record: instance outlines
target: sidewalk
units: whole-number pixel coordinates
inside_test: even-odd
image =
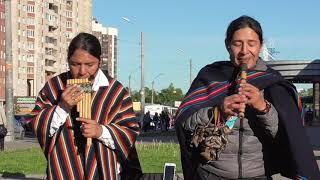
[[[26,149],[36,147],[40,148],[40,146],[36,138],[34,137],[25,137],[23,140],[19,139],[14,140],[16,141],[10,142],[5,142],[4,149],[7,150],[13,150]]]

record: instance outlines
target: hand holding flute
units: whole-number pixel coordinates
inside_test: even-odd
[[[96,138],[100,137],[102,133],[102,129],[99,124],[91,119],[91,104],[92,100],[91,95],[92,90],[90,81],[87,79],[70,79],[67,81],[67,85],[70,86],[74,87],[75,84],[78,88],[78,90],[82,93],[80,99],[79,97],[80,100],[75,101],[77,106],[77,111],[79,112],[79,116],[77,120],[82,122],[81,128],[82,134],[83,136],[87,138],[87,146],[90,146],[92,142],[92,138]]]
[[[256,110],[258,111],[262,111],[266,108],[267,104],[262,94],[259,89],[249,83],[246,82],[246,67],[242,67],[242,69],[240,72],[240,76],[239,93],[228,96],[224,99],[222,108],[225,115],[228,116],[239,116],[237,117],[242,118],[244,117],[245,109],[246,105],[250,106]]]
[[[253,108],[258,112],[263,112],[267,107],[267,102],[264,98],[263,93],[257,88],[249,83],[247,83],[247,75],[246,71],[247,69],[246,65],[241,65],[240,76],[241,77],[240,82],[239,95],[243,96],[244,98],[244,102],[241,103],[241,107],[239,110],[239,118],[244,118],[245,108],[246,104],[247,105]]]

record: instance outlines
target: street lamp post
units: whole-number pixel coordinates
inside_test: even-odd
[[[191,87],[192,79],[192,60],[193,59],[189,58],[189,83]],[[177,49],[179,53],[185,55],[185,54],[184,50],[180,49]]]
[[[131,74],[130,72],[129,78],[128,89],[130,97],[131,95]]]
[[[6,51],[5,70],[5,99],[6,99],[5,112],[6,116],[8,133],[6,137],[7,142],[8,141],[14,141],[14,128],[13,123],[14,117],[13,106],[13,74],[12,53],[12,41],[11,14],[11,2],[10,0],[6,0],[5,3],[5,25],[6,29],[5,36],[6,43],[5,44]]]
[[[141,67],[141,85],[140,89],[141,97],[140,102],[141,100],[141,114],[144,114],[145,99],[144,76],[144,45],[143,41],[144,35],[143,37],[143,32],[140,32],[140,51]],[[131,20],[130,19],[126,17],[122,17],[123,20],[128,23],[131,23]]]
[[[152,81],[152,93],[151,100],[151,104],[154,104],[154,84],[155,78],[156,80],[159,76],[163,75],[163,73],[159,73]]]
[[[141,67],[139,65],[137,68],[132,71],[131,72],[129,75],[128,88],[129,94],[131,97],[131,82],[132,74],[135,72],[137,72],[135,71]]]
[[[192,83],[192,60],[190,57],[189,62],[189,77],[190,87]]]
[[[144,114],[145,99],[145,95],[144,80],[144,51],[143,46],[144,48],[143,39],[143,32],[141,32],[140,35],[140,43],[141,51],[140,49],[141,55],[141,113]]]

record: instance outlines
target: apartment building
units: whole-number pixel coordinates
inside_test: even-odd
[[[92,0],[11,0],[12,40],[13,78],[13,82],[14,96],[36,96],[47,80],[52,77],[67,70],[67,50],[70,40],[80,32],[91,32],[92,6]]]
[[[101,60],[102,60],[102,64],[101,68],[108,71],[109,75],[114,78],[117,78],[117,44],[118,30],[115,28],[109,27],[105,27],[101,24],[95,19],[93,19],[92,22],[92,32],[99,40],[101,44],[102,51],[102,55]]]
[[[5,15],[4,4],[4,0],[0,0],[0,105],[2,105],[5,100]]]

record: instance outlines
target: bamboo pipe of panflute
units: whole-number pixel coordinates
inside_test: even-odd
[[[91,92],[88,92],[84,91],[82,99],[77,103],[77,112],[79,112],[79,117],[89,119],[91,119]],[[67,81],[67,85],[77,84],[79,85],[84,84],[88,84],[90,81],[87,79],[68,79]],[[92,138],[87,138],[87,146],[89,147],[92,143]]]

